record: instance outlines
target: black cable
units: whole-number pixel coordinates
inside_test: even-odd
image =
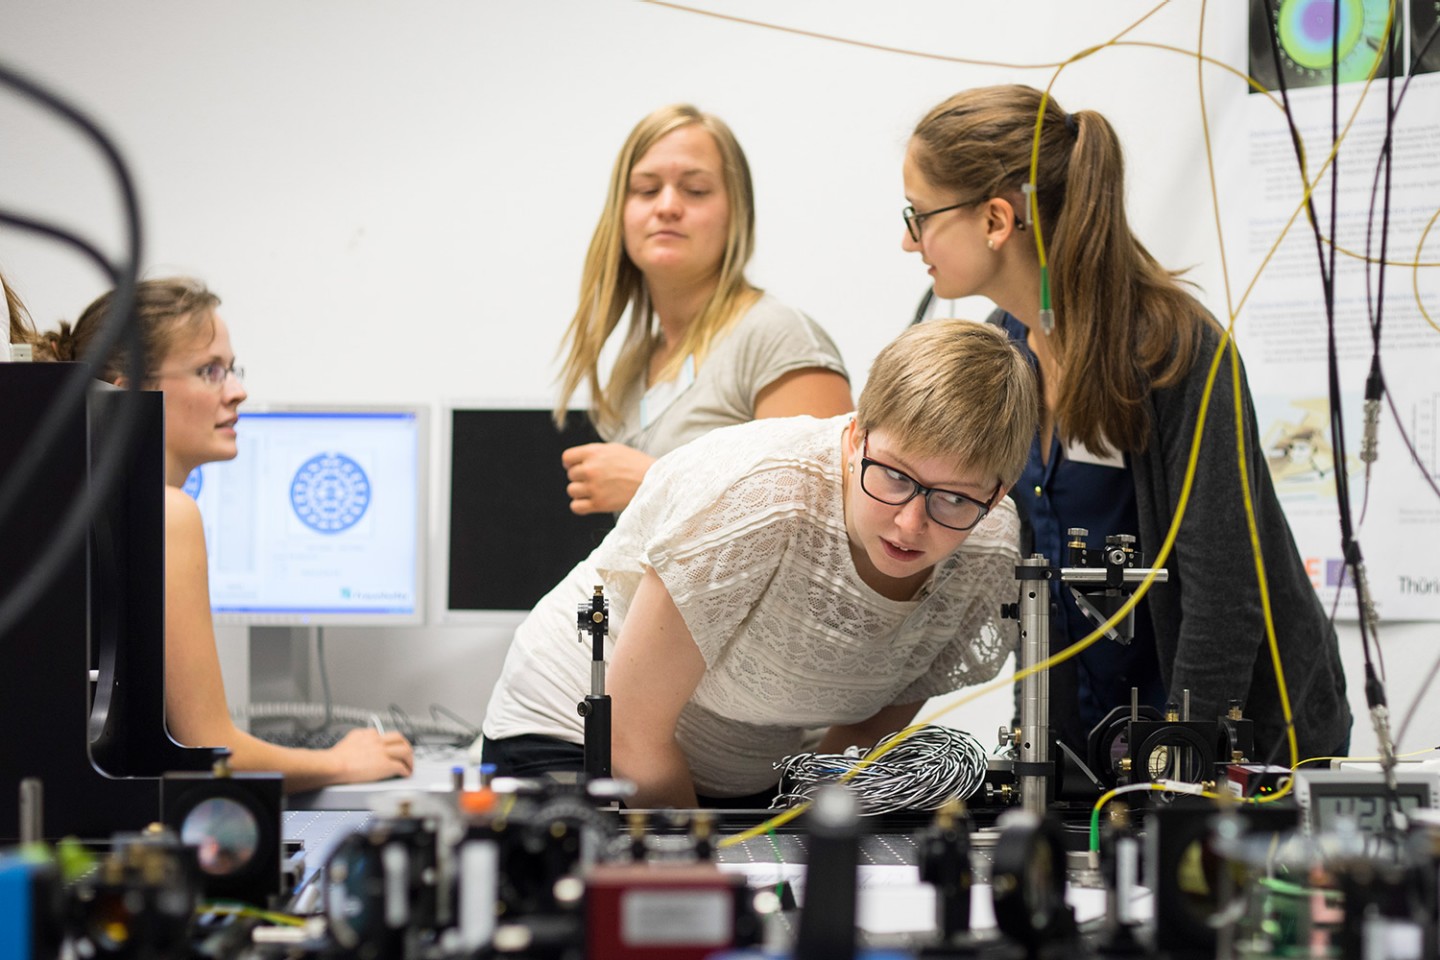
[[[1397,60],[1396,47],[1399,33],[1392,19],[1386,49],[1387,78],[1385,135],[1377,158],[1366,221],[1366,239],[1363,266],[1365,280],[1367,313],[1372,339],[1371,363],[1364,394],[1364,423],[1361,447],[1361,458],[1364,465],[1365,477],[1359,523],[1363,525],[1368,509],[1373,465],[1377,455],[1378,437],[1379,402],[1385,391],[1380,365],[1381,333],[1383,320],[1385,279],[1390,223],[1394,123],[1397,107],[1394,94],[1394,67]],[[1371,283],[1371,256],[1374,227],[1376,195],[1382,167],[1385,179],[1384,201],[1381,218],[1380,255],[1377,295],[1372,298]]]
[[[1384,691],[1375,673],[1361,580],[1358,574],[1362,560],[1358,543],[1354,538],[1350,504],[1343,419],[1341,415],[1337,346],[1335,340],[1334,288],[1338,202],[1338,152],[1339,130],[1338,97],[1339,34],[1338,19],[1332,34],[1331,116],[1332,124],[1331,193],[1329,263],[1313,205],[1313,195],[1307,197],[1307,217],[1314,233],[1324,296],[1327,331],[1327,370],[1332,442],[1336,460],[1335,476],[1343,555],[1346,565],[1358,573],[1355,578],[1362,649],[1365,662],[1367,701],[1372,709],[1384,701]],[[1273,12],[1267,0],[1265,20],[1283,106],[1300,170],[1302,183],[1309,189],[1303,145],[1290,105]],[[1295,723],[1292,717],[1271,749],[1265,765],[1273,763]],[[1320,672],[1312,670],[1298,703],[1302,701]],[[1393,131],[1393,110],[1389,109],[1387,92],[1387,142]],[[1392,17],[1388,42],[1393,51],[1395,27]],[[1396,59],[1392,56],[1388,65],[1392,79]],[[1386,228],[1388,232],[1388,183],[1387,179]],[[1377,330],[1374,334],[1378,353],[1379,334]]]
[[[123,334],[130,334],[130,361],[125,371],[133,391],[140,388],[146,371],[146,356],[131,314],[136,289],[141,248],[141,231],[134,183],[116,146],[89,118],[61,98],[0,63],[0,84],[31,100],[78,127],[96,146],[113,173],[121,199],[126,255],[118,265],[109,265],[93,246],[61,230],[45,227],[29,217],[11,216],[4,222],[69,242],[93,259],[99,259],[107,279],[115,284],[111,304],[94,344],[28,438],[16,461],[0,483],[0,528],[60,441],[59,425],[72,415],[89,389],[92,371],[110,355]],[[113,424],[111,434],[93,462],[88,485],[58,525],[58,535],[52,539],[40,557],[0,603],[0,637],[4,636],[37,600],[81,542],[99,505],[103,503],[129,452],[130,441],[138,426],[139,414],[132,404]]]
[[[91,260],[107,278],[111,287],[119,282],[119,277],[114,273],[115,268],[98,248],[79,236],[63,229],[15,212],[0,207],[0,222],[28,232],[37,233],[73,246]]]
[[[1385,204],[1382,216],[1382,246],[1379,265],[1381,270],[1378,296],[1374,300],[1376,307],[1369,315],[1372,338],[1372,361],[1365,394],[1366,401],[1378,401],[1382,396],[1386,399],[1406,447],[1428,485],[1440,498],[1440,491],[1429,471],[1416,452],[1395,408],[1394,400],[1384,388],[1384,376],[1380,357],[1382,340],[1381,331],[1384,302],[1384,271],[1388,261],[1386,246],[1390,224],[1390,178],[1392,161],[1394,116],[1398,113],[1418,68],[1423,59],[1440,34],[1440,22],[1437,22],[1412,57],[1406,78],[1391,106],[1387,89],[1387,116],[1386,135],[1373,177],[1367,219],[1367,239],[1365,253],[1365,267],[1367,308],[1372,302],[1370,287],[1371,237],[1382,166],[1385,172],[1386,183]],[[1393,85],[1394,46],[1398,41],[1398,33],[1392,30],[1390,49],[1392,67],[1389,79]],[[1365,504],[1368,508],[1369,482],[1369,462],[1367,464]],[[1362,507],[1362,523],[1366,511]]]
[[[102,322],[102,336],[95,346],[107,348],[103,355],[98,349],[89,350],[42,420],[36,427],[16,461],[18,468],[9,472],[0,486],[0,524],[14,507],[22,492],[58,441],[59,426],[89,390],[97,366],[105,360],[114,341],[110,327],[116,315],[113,309]],[[124,282],[115,267],[89,242],[65,230],[0,209],[0,222],[68,244],[94,261],[112,286]]]

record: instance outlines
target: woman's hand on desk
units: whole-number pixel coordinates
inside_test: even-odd
[[[567,471],[568,480],[567,493],[572,500],[571,511],[581,515],[602,512],[618,512],[628,505],[655,458],[629,446],[617,443],[591,443],[569,448],[562,453],[562,461]]]
[[[413,772],[414,760],[413,749],[404,736],[396,732],[382,733],[374,729],[363,728],[352,730],[327,751],[337,763],[337,783],[360,783],[408,776]]]

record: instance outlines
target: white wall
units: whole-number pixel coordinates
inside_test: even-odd
[[[26,70],[86,108],[118,141],[141,187],[148,273],[194,272],[219,292],[256,402],[496,400],[549,403],[553,352],[572,308],[582,258],[617,147],[634,122],[658,104],[687,99],[728,119],[747,150],[757,181],[759,244],[751,279],[811,313],[834,333],[860,386],[869,360],[906,322],[926,283],[920,263],[900,250],[900,159],[908,129],[929,106],[963,86],[1017,80],[1044,86],[1053,70],[970,66],[776,32],[631,0],[254,1],[231,5],[192,0],[8,0],[0,34],[0,61]],[[1064,105],[1104,110],[1129,145],[1131,210],[1140,235],[1164,263],[1190,266],[1209,306],[1224,313],[1198,116],[1194,59],[1131,45],[1070,65],[1054,89]],[[933,54],[1027,64],[1054,63],[1118,33],[1152,7],[1150,0],[975,3],[916,0],[898,6],[861,0],[707,0],[709,9]],[[434,700],[478,719],[505,648],[506,632],[435,626],[383,632],[330,629],[326,641],[338,698],[422,710]],[[49,118],[9,95],[0,96],[0,203],[76,227],[114,252],[120,235],[113,191],[90,149]],[[0,263],[44,326],[74,315],[106,285],[83,262],[46,241],[0,230]],[[1126,38],[1193,48],[1199,35],[1197,4],[1171,4]],[[1229,63],[1244,64],[1244,5],[1211,3],[1205,51]],[[1240,84],[1217,73],[1206,89],[1221,147],[1239,120]],[[1010,707],[1005,694],[963,710],[955,719],[987,741]],[[1387,630],[1387,650],[1404,650],[1411,666],[1429,656],[1433,629]],[[1240,183],[1242,150],[1221,154],[1221,183]],[[1343,639],[1351,661],[1358,645],[1349,629]],[[1440,720],[1432,710],[1423,724],[1434,737]],[[1356,747],[1374,743],[1357,729]]]

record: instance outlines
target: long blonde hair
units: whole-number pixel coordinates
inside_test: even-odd
[[[750,285],[743,274],[754,249],[754,203],[752,182],[746,157],[730,129],[719,119],[684,103],[656,109],[632,130],[615,161],[605,205],[588,250],[581,281],[579,303],[560,349],[565,358],[559,378],[561,391],[554,413],[557,424],[562,423],[570,400],[583,383],[589,387],[591,417],[602,430],[616,426],[620,418],[619,406],[626,392],[644,378],[654,346],[657,323],[644,278],[624,249],[623,218],[632,169],[656,142],[673,131],[694,124],[712,135],[720,153],[729,214],[728,233],[716,288],[687,330],[658,379],[673,378],[689,355],[702,360],[714,338],[759,298],[760,291]],[[632,319],[607,384],[601,385],[598,358],[627,309]]]
[[[1191,367],[1204,325],[1215,322],[1177,282],[1178,273],[1163,268],[1131,232],[1124,209],[1124,160],[1116,132],[1101,114],[1088,110],[1069,115],[1052,98],[1047,101],[1040,134],[1036,200],[1048,254],[1056,323],[1050,339],[1062,372],[1055,412],[1060,435],[1105,455],[1111,442],[1125,452],[1140,452],[1148,445],[1148,391],[1177,382]],[[914,130],[916,164],[929,183],[958,191],[977,202],[1000,196],[1017,203],[1028,180],[1041,92],[1024,85],[978,88],[954,95],[930,111]]]

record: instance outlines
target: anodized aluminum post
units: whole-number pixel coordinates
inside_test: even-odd
[[[609,778],[611,774],[612,703],[605,691],[604,639],[608,633],[609,607],[601,585],[596,585],[590,602],[577,605],[577,622],[581,643],[589,636],[592,650],[591,669],[591,691],[578,705],[578,712],[584,719],[584,772],[587,780]]]
[[[1022,809],[1043,817],[1048,810],[1052,772],[1038,772],[1051,761],[1049,671],[1039,671],[1025,675],[1021,682],[1019,765],[1020,773],[1017,777]],[[1049,562],[1043,555],[1034,554],[1017,564],[1016,573],[1021,586],[1018,612],[1020,631],[1020,666],[1027,671],[1048,657],[1050,626],[1050,580],[1053,575]]]

